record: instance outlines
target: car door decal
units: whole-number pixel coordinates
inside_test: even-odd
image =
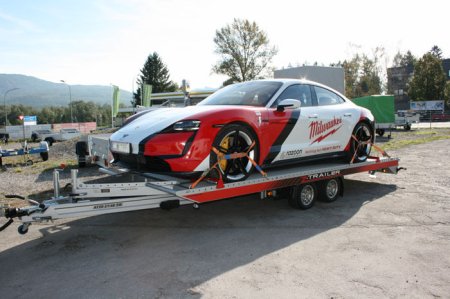
[[[269,153],[265,159],[263,163],[265,165],[270,165],[275,158],[280,153],[282,144],[283,144],[286,139],[290,134],[299,119],[300,115],[300,109],[297,109],[293,110],[289,119],[285,126],[275,141],[272,145]]]
[[[310,144],[312,144],[316,142],[320,143],[323,140],[329,136],[332,135],[338,131],[342,126],[342,118],[338,117],[333,117],[333,119],[329,121],[324,123],[321,121],[312,121],[309,126],[310,130],[310,132],[309,139],[312,140]]]

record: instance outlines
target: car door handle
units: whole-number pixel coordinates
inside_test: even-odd
[[[318,115],[316,114],[311,114],[313,115],[309,115],[308,118],[318,118]]]
[[[351,117],[352,115],[352,113],[346,113],[345,112],[344,117]]]

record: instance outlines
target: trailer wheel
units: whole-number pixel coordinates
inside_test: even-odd
[[[43,161],[47,161],[49,157],[49,156],[48,152],[41,152],[40,155]]]
[[[330,203],[336,200],[338,196],[342,194],[342,180],[339,178],[333,178],[322,182],[320,182],[319,189],[319,198],[321,201]]]
[[[28,231],[28,225],[21,224],[18,228],[18,233],[22,235],[26,234]]]
[[[86,155],[88,152],[87,147],[87,143],[83,141],[78,141],[80,142],[77,142],[75,147],[77,156],[78,156],[78,164],[79,168],[82,168],[86,166]]]
[[[408,131],[411,130],[411,124],[408,124],[404,125],[404,130]]]
[[[317,189],[314,183],[307,183],[309,184],[304,184],[292,187],[291,192],[289,199],[289,203],[293,208],[306,210],[312,207],[317,197]]]
[[[381,137],[384,135],[385,131],[384,129],[378,129],[377,128],[376,133]]]

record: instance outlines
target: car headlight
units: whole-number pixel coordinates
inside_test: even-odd
[[[113,152],[129,154],[131,152],[131,148],[130,143],[121,142],[111,141],[110,144],[110,150]]]
[[[173,126],[173,130],[176,131],[195,131],[199,129],[200,125],[201,122],[197,120],[183,120],[185,121],[180,121],[175,123]]]

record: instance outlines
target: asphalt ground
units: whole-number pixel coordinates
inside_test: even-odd
[[[17,235],[18,221],[0,234],[0,298],[399,298],[450,298],[450,171],[449,167],[450,139],[412,146],[391,152],[407,170],[395,175],[379,174],[374,179],[365,173],[348,176],[345,182],[345,196],[330,204],[318,202],[312,209],[305,211],[291,209],[286,200],[261,200],[255,195],[207,204],[196,210],[189,205],[170,211],[148,210],[78,219],[60,220],[53,223],[32,224],[27,235]]]

